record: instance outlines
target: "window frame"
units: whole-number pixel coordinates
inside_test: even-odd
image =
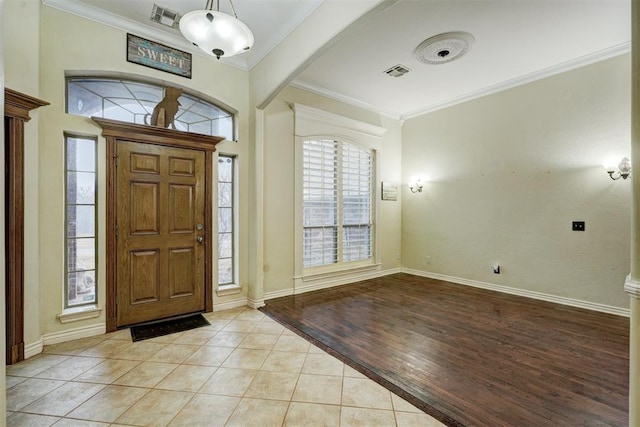
[[[232,187],[231,192],[231,244],[231,263],[232,269],[231,276],[231,282],[220,283],[219,259],[219,250],[220,234],[219,219],[216,220],[216,265],[216,280],[218,289],[235,288],[237,283],[237,231],[237,181],[238,177],[237,172],[237,155],[233,154],[218,153],[216,158],[219,165],[220,158],[227,158],[231,159],[232,167],[231,175],[232,179],[231,183]],[[220,209],[219,202],[219,170],[216,166],[216,175],[217,173],[216,186],[216,214],[213,218],[219,218],[219,213]]]
[[[155,81],[149,79],[145,80],[127,76],[71,74],[65,75],[65,113],[82,117],[89,117],[94,116],[105,118],[104,109],[101,110],[99,114],[88,114],[90,115],[76,114],[69,111],[69,104],[71,101],[69,88],[70,84],[75,84],[82,88],[81,82],[86,81],[107,82],[136,85],[146,85],[158,90],[163,90],[167,87],[166,83]],[[193,106],[198,102],[203,103],[216,108],[227,115],[230,119],[231,135],[222,135],[230,141],[237,142],[237,111],[229,106],[202,94],[191,91],[187,88],[179,85],[172,85],[183,90],[182,96],[187,96],[197,101],[187,108],[179,110],[187,114]],[[127,86],[126,87],[132,98],[124,98],[116,95],[106,96],[97,93],[83,87],[84,90],[93,93],[96,97],[100,97],[104,106],[105,100],[123,108],[119,105],[110,99],[127,99],[138,102],[139,106],[146,110],[146,114],[136,113],[129,111],[131,114],[144,116],[145,124],[150,119],[154,106],[158,104],[145,106],[142,101],[132,93]],[[221,136],[207,133],[186,130],[186,132],[198,133],[213,136]],[[138,123],[134,117],[134,121],[125,121],[131,123]],[[179,121],[180,116],[176,115],[176,120]],[[145,104],[150,100],[142,100]],[[187,124],[188,127],[196,123]],[[211,117],[210,121],[215,120]]]
[[[295,242],[294,278],[294,293],[329,286],[343,280],[356,279],[368,271],[381,271],[381,257],[379,249],[378,217],[380,200],[376,193],[380,183],[380,168],[379,155],[381,147],[381,138],[385,131],[382,127],[363,122],[300,104],[294,103],[292,107],[294,114],[295,174],[294,178],[295,196],[294,235]],[[344,262],[320,266],[304,267],[303,236],[303,142],[310,139],[333,140],[352,144],[370,152],[372,156],[372,170],[371,243],[371,256],[368,260]]]
[[[375,168],[376,162],[375,151],[352,141],[340,140],[329,138],[303,138],[301,143],[304,161],[305,143],[312,141],[328,143],[332,142],[335,161],[335,165],[333,170],[335,190],[335,197],[333,201],[335,205],[335,225],[318,225],[308,226],[304,224],[304,218],[305,214],[303,209],[303,268],[305,271],[318,270],[325,268],[347,269],[351,266],[368,265],[374,260],[377,252],[375,245],[375,220],[376,216],[375,195],[376,172]],[[345,223],[345,159],[345,146],[349,146],[366,153],[369,157],[369,163],[370,173],[368,178],[369,182],[368,197],[369,206],[367,227],[369,227],[369,257],[353,260],[345,260],[346,247],[345,242],[346,229],[365,225],[364,223],[350,224]],[[329,263],[306,265],[305,235],[307,230],[319,228],[332,230],[335,237],[335,260]],[[303,161],[303,177],[305,170],[305,162]],[[304,181],[301,187],[305,188]],[[305,201],[303,196],[303,208]]]
[[[64,156],[64,304],[63,306],[65,311],[90,306],[97,306],[99,302],[98,273],[99,261],[98,257],[99,245],[98,239],[99,229],[99,206],[98,202],[99,196],[98,190],[99,186],[98,179],[98,136],[86,135],[70,132],[63,132],[64,144],[63,150]],[[69,299],[69,276],[72,272],[69,269],[69,223],[68,210],[69,206],[79,204],[70,204],[68,201],[68,180],[69,172],[87,172],[85,171],[70,170],[68,162],[68,143],[69,139],[79,139],[93,141],[94,149],[94,184],[94,201],[93,205],[83,204],[94,208],[94,232],[93,236],[94,242],[94,289],[95,297],[93,301],[89,301],[78,304],[71,305]],[[74,270],[74,272],[83,271],[90,271],[88,270]]]

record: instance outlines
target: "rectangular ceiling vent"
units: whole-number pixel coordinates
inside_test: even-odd
[[[411,70],[406,67],[402,65],[398,64],[384,71],[384,73],[392,77],[400,77],[408,73]]]
[[[180,15],[176,12],[175,12],[154,4],[151,15],[150,20],[154,22],[158,23],[162,25],[177,29],[179,25]]]

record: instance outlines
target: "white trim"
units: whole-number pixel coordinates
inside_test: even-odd
[[[409,119],[465,102],[516,87],[520,86],[558,74],[628,53],[631,51],[631,42],[627,42],[587,55],[539,70],[484,88],[438,103],[403,114],[402,119]]]
[[[276,291],[268,292],[264,294],[264,301],[293,295],[293,288],[289,288],[285,289]]]
[[[624,287],[625,291],[629,294],[629,296],[633,298],[640,299],[640,281],[634,280],[636,279],[631,278],[631,275],[628,275],[625,280]]]
[[[186,51],[190,53],[214,61],[218,61],[195,47],[179,34],[174,35],[164,31],[158,31],[158,28],[151,25],[146,25],[77,0],[42,0],[43,5],[50,7],[126,32],[130,33]],[[252,67],[247,63],[247,59],[240,56],[228,58],[223,58],[219,61],[225,64],[243,71],[249,71]],[[254,65],[262,58],[256,58]]]
[[[498,285],[472,280],[412,269],[402,268],[403,273],[441,280],[453,283],[475,287],[534,299],[580,308],[622,316],[630,317],[630,310],[618,307],[569,298],[538,292]]]
[[[256,300],[249,298],[247,298],[247,306],[254,309],[257,309],[265,306],[264,299]]]
[[[300,278],[293,279],[301,281],[301,286],[297,285],[293,288],[265,293],[264,298],[265,301],[272,299],[288,296],[300,294],[317,290],[325,289],[365,280],[377,278],[402,272],[399,268],[379,270],[373,272],[365,273],[360,272],[359,274],[355,275],[344,274],[339,276],[334,276],[333,280],[312,281],[316,283],[303,284],[306,279]]]
[[[37,341],[33,343],[24,346],[24,359],[28,359],[39,354],[43,352],[44,345],[43,340],[42,338]]]
[[[248,298],[245,296],[229,301],[221,303],[214,303],[213,310],[214,313],[220,311],[221,311],[247,306],[248,304]]]
[[[231,285],[220,285],[216,290],[216,294],[219,296],[226,296],[230,295],[239,294],[242,290],[241,286],[233,284],[229,284]]]
[[[102,307],[95,305],[89,305],[91,306],[86,306],[70,308],[63,310],[64,311],[56,316],[62,324],[69,323],[99,317],[102,311]]]
[[[381,106],[370,104],[330,90],[304,82],[298,79],[294,80],[290,85],[343,103],[381,114],[400,120],[405,120],[446,108],[458,104],[506,90],[578,68],[631,52],[631,42],[627,42],[609,48],[539,70],[487,87],[450,99],[411,111],[403,113],[391,110]]]
[[[379,107],[361,100],[347,96],[341,93],[335,92],[322,87],[305,82],[295,78],[289,85],[293,87],[313,93],[353,106],[369,111],[378,113],[397,120],[402,119],[402,114],[394,110],[390,110],[383,107]]]
[[[42,339],[45,346],[74,340],[78,339],[91,337],[106,334],[106,323],[102,322],[94,325],[76,328],[64,331],[47,334],[43,335]]]

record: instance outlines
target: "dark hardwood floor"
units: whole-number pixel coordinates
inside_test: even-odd
[[[629,318],[621,317],[405,274],[397,274],[334,288],[266,301],[263,311],[448,425],[458,426],[626,426],[628,421]]]

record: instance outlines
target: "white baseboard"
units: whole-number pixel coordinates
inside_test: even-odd
[[[247,306],[254,309],[257,309],[261,307],[265,306],[264,299],[256,300],[250,299],[252,298],[247,297]]]
[[[472,280],[412,269],[403,268],[401,272],[409,274],[446,281],[458,284],[470,286],[520,296],[575,307],[622,316],[630,317],[630,310],[618,307],[564,297],[533,291],[515,288]]]
[[[24,350],[24,359],[28,359],[41,353],[42,353],[44,345],[43,343],[43,339],[42,338],[37,341],[36,342],[25,345]]]
[[[228,301],[221,303],[214,303],[213,308],[214,312],[232,309],[234,308],[243,307],[248,305],[248,298],[245,296],[244,296]]]
[[[38,341],[25,345],[25,360],[41,353],[45,345],[51,345],[83,338],[88,338],[94,336],[106,334],[106,323],[99,323],[99,324],[77,328],[43,335]]]
[[[276,291],[268,292],[264,294],[264,301],[268,300],[292,295],[296,295],[317,290],[325,289],[366,280],[385,276],[402,272],[400,268],[393,269],[390,269],[358,274],[357,276],[351,276],[344,278],[333,278],[319,282],[287,289]]]
[[[43,335],[43,341],[44,345],[56,344],[77,339],[86,338],[99,335],[102,335],[106,333],[106,325],[105,322],[89,326],[76,328],[64,331],[53,333]]]

